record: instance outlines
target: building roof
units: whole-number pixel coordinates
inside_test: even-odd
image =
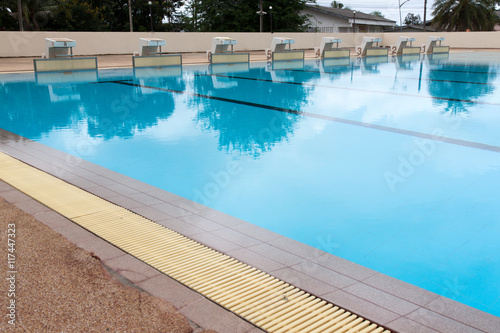
[[[402,28],[398,26],[398,27],[393,28],[384,30],[384,32],[400,32],[401,30],[404,31],[408,32],[413,31],[423,31],[423,25],[404,25]],[[429,32],[435,32],[436,30],[427,26],[426,27],[426,31]]]
[[[345,18],[347,19],[354,18],[354,11],[350,9],[344,9],[329,7],[314,5],[307,5],[307,9],[313,10],[327,14]],[[388,25],[395,25],[396,21],[391,20],[378,16],[364,13],[356,11],[355,17],[358,19],[372,20],[374,21],[387,22]]]

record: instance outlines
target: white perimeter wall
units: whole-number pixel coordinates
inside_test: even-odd
[[[210,48],[212,38],[218,36],[235,38],[238,43],[235,47],[235,51],[242,51],[263,50],[269,47],[273,36],[295,38],[294,49],[311,49],[319,46],[322,37],[332,37],[332,34],[314,33],[172,33],[107,32],[0,32],[0,57],[39,57],[44,51],[44,39],[49,37],[58,38],[67,38],[76,40],[77,44],[73,51],[75,55],[131,54],[138,49],[138,39],[142,37],[153,37],[167,40],[167,46],[161,49],[165,52],[203,52]],[[453,32],[449,33],[378,33],[366,34],[338,33],[333,36],[343,38],[342,47],[353,47],[360,44],[363,36],[383,37],[383,45],[394,45],[400,35],[417,38],[415,45],[425,44],[428,36],[441,36],[446,38],[444,45],[448,45],[454,48],[495,48],[500,49],[500,32]]]

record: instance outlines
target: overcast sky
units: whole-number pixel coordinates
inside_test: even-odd
[[[424,5],[424,0],[409,0],[408,2],[404,3],[406,0],[340,0],[340,2],[354,10],[360,11],[366,13],[370,13],[374,11],[379,11],[387,18],[396,21],[399,25],[399,2],[404,4],[401,8],[401,14],[403,22],[408,13],[419,14],[423,21]],[[432,7],[435,0],[427,0],[427,19],[431,19]],[[332,0],[317,0],[317,4],[321,6],[330,6]]]

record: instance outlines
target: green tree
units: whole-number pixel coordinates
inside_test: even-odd
[[[101,3],[101,10],[102,16],[106,26],[106,31],[130,31],[129,15],[128,6],[128,0],[102,0]],[[133,10],[133,18],[135,13]],[[137,28],[135,24],[133,28]],[[131,7],[134,8],[134,6]]]
[[[25,30],[88,31],[129,31],[128,0],[22,0],[23,25]],[[178,10],[183,4],[184,0],[153,0],[151,9],[147,0],[132,0],[132,12],[134,31],[151,31],[150,8],[152,14],[154,31],[167,31],[176,30],[175,23],[180,20]],[[11,16],[17,21],[17,0],[3,0],[6,4],[0,6],[0,30],[12,29],[17,30],[12,24]],[[169,23],[162,24],[165,18]]]
[[[434,5],[433,16],[434,14],[433,24],[438,30],[451,31],[464,31],[468,29],[475,31],[486,31],[493,30],[497,18],[494,11],[496,1],[490,0],[436,0]]]
[[[184,30],[189,31],[199,31],[201,22],[201,18],[200,11],[201,0],[191,0],[186,3],[185,8],[181,16],[181,20],[184,27]]]
[[[331,3],[331,7],[333,8],[337,8],[341,9],[344,8],[344,4],[341,3],[336,1],[332,1]]]
[[[182,20],[179,10],[184,4],[186,2],[182,0],[157,0],[153,2],[153,16],[155,31],[179,31],[179,25]],[[163,24],[163,20],[166,20],[167,22]]]
[[[422,23],[422,21],[420,15],[416,15],[412,13],[408,13],[406,17],[405,16],[404,24],[407,25],[421,25]]]
[[[259,9],[259,1],[237,0],[196,0],[189,2],[185,14],[187,26],[192,31],[207,31],[230,32],[235,31],[248,32],[255,32],[260,30],[260,20],[257,12]],[[269,5],[273,7],[272,11],[273,15],[273,31],[304,31],[307,25],[307,17],[299,14],[310,0],[265,0],[264,11],[267,12],[264,19],[264,31],[270,31]]]
[[[384,18],[386,17],[379,11],[374,11],[369,14],[372,15]]]
[[[47,26],[48,29],[56,31],[101,31],[106,30],[106,25],[99,7],[92,6],[92,4],[85,1],[77,0],[59,0],[57,9],[52,13],[52,17]]]
[[[7,3],[3,4],[0,4],[0,31],[9,31],[18,30],[18,23],[16,18]]]
[[[130,31],[128,0],[102,0],[93,2],[100,4],[102,15],[107,27],[106,30],[111,31]],[[156,31],[172,31],[175,23],[180,20],[178,10],[184,5],[184,0],[152,0],[151,10],[153,21],[153,29]],[[148,0],[132,0],[131,11],[132,9],[133,27],[134,31],[151,31],[150,8],[148,4]],[[164,19],[169,23],[162,24]]]
[[[345,9],[352,9],[349,7],[344,5],[343,3],[335,1],[332,1],[330,5],[332,8]]]
[[[57,4],[55,0],[22,0],[21,5],[21,11],[24,30],[29,31],[36,31],[45,30],[48,23],[53,14],[53,11],[57,9]],[[6,0],[2,6],[8,11],[13,14],[17,23],[18,13],[18,2],[15,0]]]

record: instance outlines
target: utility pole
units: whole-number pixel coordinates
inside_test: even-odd
[[[423,30],[425,33],[426,29],[426,14],[427,4],[427,0],[424,0],[424,10],[423,25]]]
[[[263,0],[260,0],[260,8],[257,14],[260,15],[260,31],[262,34],[263,30],[263,15],[267,14],[267,13],[263,11]]]
[[[129,18],[130,32],[133,32],[133,24],[132,15],[131,4],[131,0],[128,0],[128,4]]]
[[[19,27],[20,31],[24,31],[23,22],[22,5],[21,0],[17,0],[18,12],[18,19]]]

